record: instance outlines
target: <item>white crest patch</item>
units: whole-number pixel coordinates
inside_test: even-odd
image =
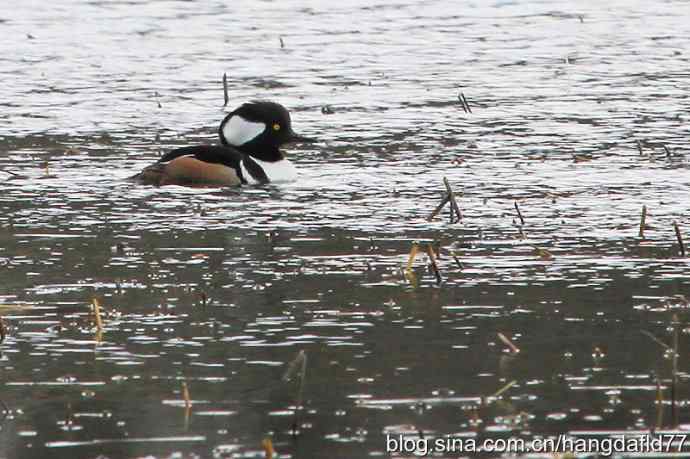
[[[266,127],[265,123],[249,121],[236,114],[229,119],[223,127],[223,135],[228,143],[233,146],[240,146],[250,141],[265,131]]]
[[[292,162],[287,159],[283,159],[276,162],[272,162],[262,161],[252,157],[252,160],[256,162],[264,171],[270,182],[288,182],[296,180],[298,175],[297,169]],[[249,183],[258,183],[249,173],[246,168],[242,160],[241,165],[243,175]]]

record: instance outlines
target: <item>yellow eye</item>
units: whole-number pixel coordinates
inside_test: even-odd
[[[279,131],[281,128],[280,124],[276,123],[273,125],[273,129],[276,131]]]

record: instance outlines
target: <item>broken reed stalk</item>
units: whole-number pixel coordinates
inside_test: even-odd
[[[22,176],[21,175],[7,170],[0,170],[0,172],[2,172],[18,178]]]
[[[229,103],[228,87],[227,80],[227,76],[225,72],[223,75],[222,83],[223,82],[224,102],[223,108],[224,107]]]
[[[678,328],[678,317],[675,313],[672,318],[673,322],[673,349],[672,372],[671,401],[671,418],[673,423],[672,428],[676,429],[679,423],[678,418],[678,412],[676,408],[677,388],[678,356],[679,339]]]
[[[441,250],[442,248],[442,244],[441,240],[437,240],[435,239],[430,245],[434,248],[434,252],[436,256],[437,260],[439,260],[442,258],[442,254]]]
[[[672,348],[665,343],[659,339],[651,333],[645,330],[641,330],[641,333],[647,336],[658,344],[666,350],[670,350]]]
[[[524,226],[524,219],[522,215],[517,201],[514,201],[514,206],[516,210],[518,217],[521,223],[521,226]]]
[[[640,156],[643,156],[644,154],[642,144],[640,140],[638,139],[637,138],[636,142],[638,150]]]
[[[65,426],[71,430],[73,428],[74,424],[74,417],[73,410],[71,404],[72,403],[67,403],[65,421],[64,419]]]
[[[639,230],[639,236],[641,239],[645,239],[644,230],[645,230],[646,222],[647,210],[646,205],[643,205],[641,215]]]
[[[411,272],[412,267],[417,254],[419,250],[418,243],[414,242],[410,251],[405,271],[407,273]]]
[[[682,257],[686,257],[686,253],[684,244],[681,232],[680,231],[679,227],[676,221],[674,221],[673,224],[676,236],[679,246],[680,253]]]
[[[264,459],[273,459],[274,457],[275,451],[273,447],[272,440],[269,438],[264,438],[262,441],[262,447],[264,451],[265,457],[264,455]]]
[[[643,333],[662,347],[667,352],[673,352],[672,362],[671,389],[670,399],[671,409],[671,419],[674,424],[671,428],[676,428],[678,424],[678,420],[676,407],[677,381],[678,347],[678,331],[677,322],[678,316],[674,314],[672,320],[674,329],[673,336],[673,346],[668,345],[649,332],[642,330]],[[661,429],[663,420],[663,401],[664,403],[663,393],[658,375],[656,375],[657,396],[656,397],[657,411],[656,430]]]
[[[188,410],[190,409],[192,404],[191,401],[189,389],[187,384],[184,380],[182,383],[182,394],[185,405],[185,409]]]
[[[450,223],[455,223],[459,222],[462,218],[462,214],[455,198],[454,193],[446,177],[443,178],[445,189],[446,187],[446,193],[439,204],[432,212],[427,219],[427,221],[431,221],[444,207],[448,203],[450,202]],[[453,216],[454,214],[457,215],[457,220],[454,221]]]
[[[480,395],[480,407],[487,406],[491,403],[496,400],[505,392],[511,387],[516,384],[517,380],[512,380],[493,394],[489,396]],[[479,414],[475,412],[475,416]]]
[[[465,93],[460,92],[458,96],[458,99],[465,113],[472,113],[472,111],[470,107],[464,94]]]
[[[503,334],[499,332],[497,335],[500,340],[510,348],[511,352],[516,354],[520,352],[520,349],[508,338]]]
[[[464,93],[461,93],[463,100],[467,109],[470,114],[472,113],[472,110],[468,102],[468,101],[465,96]]]
[[[457,97],[462,109],[463,109],[464,112],[467,113],[467,109],[465,105],[463,100],[462,93],[459,93]]]
[[[666,157],[669,158],[673,156],[671,151],[666,145],[662,145],[666,153]]]
[[[652,434],[656,431],[661,429],[663,425],[663,411],[664,413],[663,405],[664,399],[660,381],[659,380],[658,375],[656,375],[656,387],[657,391],[656,398],[656,421],[655,428],[652,429]]]
[[[455,254],[452,254],[454,261],[460,270],[464,268],[462,264],[458,258]]]
[[[300,350],[294,360],[290,362],[282,378],[283,382],[291,382],[298,372],[300,379],[296,398],[292,429],[294,437],[298,434],[299,415],[302,410],[303,396],[306,377],[307,363],[307,356],[305,350]]]
[[[453,191],[451,187],[449,182],[445,176],[443,180],[448,196],[451,205],[450,222],[453,223],[453,210],[457,216],[457,220],[454,222],[458,222],[462,220],[462,214],[458,205]]]
[[[508,390],[511,387],[517,383],[517,381],[516,380],[512,380],[492,395],[487,398],[492,399],[494,399],[498,397]]]
[[[0,421],[4,421],[10,413],[10,409],[9,408],[5,403],[4,401],[0,399],[0,406],[2,406],[2,410],[3,416],[4,417],[0,418]]]
[[[434,209],[427,219],[427,221],[431,221],[443,208],[449,201],[450,199],[448,195],[445,195],[442,200],[440,204]]]
[[[433,248],[431,244],[427,244],[427,255],[429,259],[432,269],[436,277],[437,285],[440,285],[442,282],[442,277],[436,261],[436,256],[435,256]]]
[[[103,324],[101,316],[101,311],[100,304],[97,298],[94,298],[92,302],[93,307],[93,311],[95,319],[97,331],[101,332],[103,329]]]
[[[284,38],[280,37],[279,36],[280,44],[281,49],[284,49],[285,48],[285,44],[283,39]]]
[[[296,405],[295,412],[295,417],[293,421],[293,432],[296,433],[298,432],[299,423],[299,419],[298,414],[301,414],[303,410],[303,399],[305,382],[306,378],[307,360],[306,354],[302,350],[300,353],[300,357],[302,357],[302,362],[300,374],[300,378],[299,387],[297,395]]]

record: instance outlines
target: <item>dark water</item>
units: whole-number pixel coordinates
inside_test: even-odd
[[[681,433],[690,430],[688,375],[690,272],[687,258],[680,257],[673,222],[688,236],[690,184],[688,154],[690,5],[683,1],[583,3],[554,2],[348,1],[329,6],[321,2],[64,1],[0,6],[0,170],[0,266],[0,312],[8,329],[0,360],[0,457],[265,457],[261,441],[270,436],[279,457],[322,458],[387,457],[385,436],[535,439],[564,433],[583,438],[646,432],[657,426]],[[132,185],[123,180],[172,147],[215,140],[215,128],[223,116],[221,76],[228,74],[231,107],[254,97],[278,100],[292,110],[295,129],[322,141],[288,151],[303,175],[297,184],[231,190],[157,189]],[[430,223],[425,220],[442,196],[444,176],[453,184],[463,211],[462,223],[448,224],[447,210]],[[402,275],[413,242],[440,244],[440,287],[421,253],[413,263],[414,278]],[[292,414],[299,401],[299,370],[289,383],[280,378],[302,349],[307,357],[303,412]],[[670,347],[676,335],[679,349],[675,420],[671,410],[672,352],[641,332],[646,331]],[[90,307],[95,297],[105,310],[103,334],[98,335]],[[641,206],[647,205],[645,240],[638,236]],[[466,95],[473,113],[463,112],[456,95]],[[521,352],[513,354],[497,334],[508,336]],[[657,380],[663,392],[663,418],[659,422]],[[192,406],[186,410],[182,382],[188,385]],[[296,441],[291,434],[295,420],[301,431]]]

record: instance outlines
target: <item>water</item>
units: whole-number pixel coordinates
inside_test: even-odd
[[[385,436],[529,439],[566,433],[585,438],[644,432],[657,425],[683,433],[689,428],[686,354],[690,273],[687,258],[680,257],[672,222],[688,237],[688,61],[690,5],[681,1],[591,3],[543,2],[349,1],[330,6],[320,2],[188,2],[156,1],[23,3],[0,7],[0,153],[3,182],[0,197],[0,311],[9,332],[2,346],[0,452],[1,457],[265,457],[261,441],[269,435],[280,457],[387,457]],[[226,110],[254,98],[277,100],[291,109],[295,130],[321,141],[288,149],[303,176],[295,184],[227,190],[153,189],[124,181],[172,147],[216,141],[216,128]],[[413,242],[440,244],[440,287],[421,253],[408,280],[402,274]],[[463,213],[463,222],[449,225],[447,210],[431,222],[426,219],[442,197],[443,176],[455,187]],[[307,354],[303,412],[294,417],[299,382],[280,379],[300,350]],[[672,358],[643,331],[670,346],[676,329],[679,343],[677,423],[670,410]],[[95,297],[105,310],[103,331],[99,336],[90,310]],[[645,240],[638,237],[641,206],[648,210]],[[224,110],[221,77],[228,74],[230,103]],[[657,379],[663,390],[663,419],[658,422]],[[185,409],[182,382],[188,385],[192,409]],[[458,101],[462,91],[473,111],[465,114]],[[512,354],[499,332],[521,350]],[[295,420],[301,432],[296,441],[291,434]]]

